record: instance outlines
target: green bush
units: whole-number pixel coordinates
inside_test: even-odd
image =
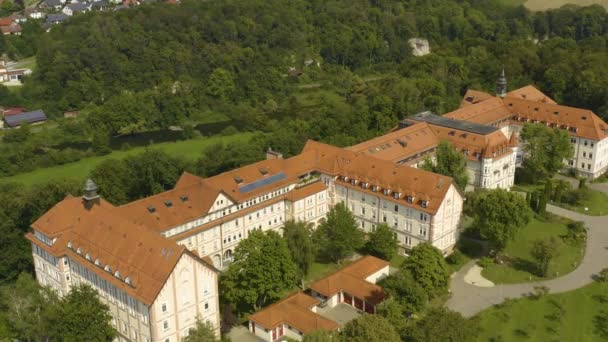
[[[460,239],[457,244],[456,248],[461,252],[466,255],[470,257],[478,257],[482,255],[484,250],[482,244],[476,241],[465,239]]]
[[[494,264],[494,260],[492,258],[486,257],[481,257],[483,258],[479,259],[477,263],[480,267],[487,268],[493,265]]]
[[[608,268],[603,268],[599,273],[596,278],[596,281],[601,282],[608,283]]]
[[[450,264],[452,265],[456,265],[460,264],[464,261],[465,257],[464,257],[463,253],[458,250],[454,250],[453,253],[446,257],[446,261]]]

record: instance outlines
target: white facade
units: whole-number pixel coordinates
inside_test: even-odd
[[[218,281],[216,272],[186,253],[183,254],[152,305],[148,306],[111,283],[91,269],[91,262],[81,258],[75,259],[65,256],[58,258],[36,243],[32,243],[33,256],[37,281],[42,285],[50,287],[62,296],[67,294],[74,285],[87,284],[98,291],[99,299],[109,307],[113,325],[119,335],[115,341],[170,342],[180,342],[182,337],[187,336],[189,329],[195,326],[197,317],[214,325],[219,337],[219,297],[217,285]],[[36,230],[35,237],[51,248],[54,242]]]

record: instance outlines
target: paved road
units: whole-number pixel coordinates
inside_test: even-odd
[[[466,317],[470,317],[493,305],[501,303],[508,298],[518,298],[533,292],[535,286],[545,286],[549,288],[551,293],[558,293],[573,290],[584,286],[593,281],[593,276],[603,269],[608,266],[608,216],[587,216],[551,205],[547,205],[548,211],[561,216],[584,222],[588,228],[588,236],[585,255],[579,267],[569,274],[552,280],[510,285],[500,285],[490,288],[482,288],[471,285],[464,282],[464,275],[474,265],[474,261],[470,262],[454,275],[451,282],[451,296],[446,305],[451,309],[459,312]]]

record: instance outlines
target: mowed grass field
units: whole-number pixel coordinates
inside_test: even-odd
[[[513,241],[510,241],[505,249],[504,254],[510,258],[510,262],[506,262],[503,264],[494,264],[486,268],[482,271],[482,275],[486,278],[498,284],[509,283],[518,283],[553,278],[561,276],[574,270],[581,260],[584,254],[584,244],[577,245],[563,241],[560,236],[567,234],[566,222],[562,222],[558,219],[551,219],[544,221],[534,218],[530,222],[527,226],[523,228]],[[531,250],[535,240],[540,239],[547,239],[553,237],[560,241],[559,254],[551,261],[547,278],[542,278],[537,275],[537,270],[535,266],[535,262],[531,254]]]
[[[107,159],[121,159],[133,155],[144,152],[146,148],[154,150],[162,150],[170,155],[191,160],[195,160],[201,156],[201,153],[204,148],[222,142],[226,143],[235,142],[241,142],[246,143],[252,137],[254,133],[240,133],[235,135],[225,136],[219,136],[207,138],[199,138],[190,140],[155,144],[148,147],[138,147],[125,151],[116,151],[104,156],[86,158],[76,162],[37,170],[9,177],[0,178],[0,182],[19,182],[29,185],[45,182],[55,179],[74,179],[83,180],[95,166]]]
[[[582,6],[589,6],[594,4],[598,4],[608,8],[608,0],[503,0],[503,3],[516,6],[520,5],[524,5],[529,9],[533,11],[542,11],[550,9],[558,8],[564,5],[571,4]]]
[[[600,283],[596,282],[580,289],[564,293],[544,296],[538,299],[526,298],[509,301],[481,312],[478,316],[481,326],[481,334],[476,340],[480,342],[495,341],[507,342],[532,341],[576,341],[581,342],[604,341],[608,340],[608,283]]]

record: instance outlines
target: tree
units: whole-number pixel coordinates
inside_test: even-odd
[[[400,338],[394,327],[390,324],[388,320],[381,316],[377,315],[363,314],[363,315],[347,323],[342,331],[341,330],[340,336],[343,340],[351,342],[399,342]]]
[[[198,317],[194,328],[190,328],[187,336],[182,339],[182,342],[218,342],[219,340],[217,337],[215,332],[216,330],[212,323],[208,321],[203,323]]]
[[[391,296],[385,300],[376,307],[377,312],[375,313],[385,318],[396,330],[400,334],[404,331],[407,325],[408,320],[405,318],[409,316],[408,315],[401,302],[395,298]]]
[[[505,248],[508,241],[512,240],[520,229],[527,225],[531,217],[531,212],[526,202],[524,197],[514,192],[509,192],[502,189],[482,191],[477,198],[473,209],[474,217],[474,224],[479,230],[481,237],[489,241],[493,248],[500,251]]]
[[[459,189],[464,190],[468,182],[469,178],[467,170],[467,162],[465,156],[454,148],[450,142],[446,141],[441,141],[437,147],[434,164],[428,157],[425,161],[423,168],[425,170],[451,177],[453,178],[456,185]]]
[[[522,146],[526,153],[526,158],[524,159],[523,166],[529,179],[534,182],[545,179],[550,179],[560,169],[564,167],[562,160],[572,158],[573,150],[569,134],[565,131],[557,128],[551,129],[543,125],[525,124],[520,135]]]
[[[409,272],[416,283],[418,283],[425,291],[429,298],[434,298],[447,292],[449,281],[449,274],[447,266],[442,254],[438,249],[427,243],[417,244],[410,252],[410,255],[404,262],[401,267],[401,272]]]
[[[547,275],[550,264],[553,259],[558,255],[559,251],[559,241],[553,237],[547,239],[539,239],[534,242],[531,251],[531,255],[536,261],[539,274],[543,277]]]
[[[249,233],[249,237],[241,242],[236,248],[234,254],[234,261],[222,278],[222,288],[225,298],[239,309],[252,309],[256,310],[269,303],[280,298],[283,293],[297,285],[299,279],[297,266],[292,259],[285,240],[277,233],[273,231],[266,231],[254,230]]]
[[[365,249],[368,253],[377,257],[381,258],[385,260],[391,260],[396,254],[398,250],[398,243],[396,239],[395,234],[386,224],[379,224],[374,231],[369,234]]]
[[[29,140],[32,134],[29,123],[23,123],[17,129],[6,130],[3,139],[4,142],[9,143],[23,143]]]
[[[96,290],[87,285],[73,286],[68,294],[61,299],[58,305],[49,310],[48,323],[49,321],[48,332],[52,340],[57,340],[76,341],[80,340],[89,341],[109,341],[116,337],[117,333],[111,324],[112,317],[108,306],[100,301]]]
[[[401,270],[380,280],[379,284],[390,297],[399,303],[402,310],[402,315],[407,316],[420,311],[425,307],[429,299],[427,292],[414,278],[410,272]]]
[[[319,330],[315,330],[311,332],[306,334],[303,339],[302,342],[338,342],[339,340],[338,336],[336,333],[321,329]]]
[[[428,310],[423,318],[408,329],[406,341],[417,342],[462,342],[472,340],[479,334],[479,322],[475,319],[471,319],[467,320],[458,313],[442,307],[434,308]]]
[[[359,228],[353,216],[343,203],[339,203],[331,209],[327,215],[327,219],[319,226],[315,232],[314,237],[315,244],[319,247],[319,253],[322,258],[333,262],[337,262],[364,245],[364,234]]]
[[[90,172],[90,177],[98,186],[100,195],[106,200],[115,205],[119,205],[127,203],[132,199],[130,195],[130,190],[133,184],[133,176],[130,168],[124,160],[106,159],[99,164]]]
[[[312,240],[312,224],[299,221],[297,222],[291,220],[286,222],[285,221],[283,236],[286,241],[293,260],[297,264],[303,275],[307,275],[315,257],[315,249]]]

